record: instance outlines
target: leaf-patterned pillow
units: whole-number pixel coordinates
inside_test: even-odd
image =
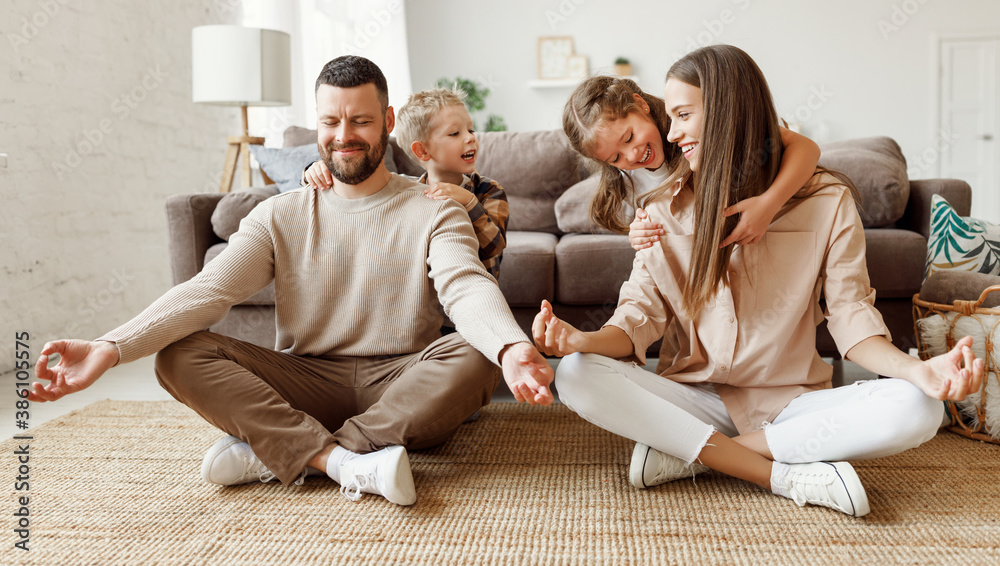
[[[924,280],[936,272],[946,270],[958,270],[1000,275],[1000,226],[972,218],[959,216],[948,202],[939,195],[933,195],[932,200],[930,220],[930,231]]]

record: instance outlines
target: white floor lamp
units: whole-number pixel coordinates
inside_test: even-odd
[[[251,176],[249,148],[250,144],[263,145],[264,137],[250,137],[248,128],[247,106],[286,106],[291,104],[290,35],[280,31],[231,25],[208,25],[194,28],[192,32],[192,96],[195,103],[232,106],[240,106],[242,110],[242,135],[227,137],[228,146],[219,192],[230,192],[238,162],[242,159],[241,180],[244,187],[251,185]],[[266,183],[271,182],[262,171]]]

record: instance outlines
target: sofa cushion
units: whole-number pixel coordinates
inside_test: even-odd
[[[547,233],[520,231],[508,231],[505,249],[500,267],[499,286],[510,306],[515,307],[539,307],[542,299],[553,300],[554,294],[556,236]]]
[[[313,144],[284,148],[268,148],[257,145],[251,145],[250,150],[262,169],[278,188],[280,192],[287,192],[301,187],[301,179],[304,169],[320,158],[317,146]]]
[[[926,252],[926,241],[920,234],[906,230],[886,228],[865,229],[866,257],[871,286],[876,290],[877,298],[910,298],[918,291],[921,280],[922,260]]]
[[[933,195],[931,201],[930,231],[926,259],[925,278],[939,271],[951,270],[977,272],[993,275],[1000,275],[1000,226],[970,217],[961,217],[947,201],[938,195]]]
[[[559,234],[554,208],[556,201],[566,189],[579,181],[579,159],[560,130],[525,132],[487,132],[479,134],[481,156],[476,167],[481,174],[498,182],[506,191],[510,207],[509,230],[526,230]]]
[[[882,136],[832,142],[821,145],[820,165],[843,173],[856,185],[861,197],[861,214],[864,227],[870,228],[887,226],[902,218],[909,196],[909,183],[906,170],[906,161],[897,143],[890,138]]]
[[[283,147],[287,148],[308,145],[316,145],[318,137],[316,129],[311,129],[298,126],[290,126],[283,132]]]
[[[255,294],[240,304],[247,305],[275,305],[275,292],[273,282],[266,287]],[[224,249],[228,246],[228,243],[219,243],[209,248],[206,253],[205,260],[206,265],[221,254]]]
[[[616,305],[622,283],[627,280],[631,272],[635,252],[631,247],[626,236],[618,235],[569,234],[561,238],[555,250],[556,260],[556,299],[559,303],[574,305]]]
[[[564,233],[593,234],[612,234],[614,233],[599,226],[592,221],[590,214],[590,204],[597,190],[600,179],[600,174],[594,174],[570,187],[558,198],[555,204],[555,212],[559,229]]]
[[[269,185],[265,187],[252,187],[227,194],[219,202],[213,212],[211,219],[213,230],[219,238],[228,241],[229,237],[238,230],[240,222],[255,207],[260,203],[279,192],[276,185]]]
[[[940,271],[927,278],[920,289],[920,298],[926,301],[948,305],[952,305],[955,300],[978,300],[987,287],[1000,285],[1000,276],[980,273],[956,271]],[[988,294],[980,307],[984,308],[993,308],[1000,307],[1000,291],[995,291]]]

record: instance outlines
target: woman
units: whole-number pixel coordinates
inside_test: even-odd
[[[546,301],[533,323],[534,340],[546,355],[568,356],[559,366],[556,379],[561,399],[577,413],[601,427],[637,441],[630,468],[630,482],[642,489],[711,468],[754,483],[800,504],[823,505],[860,518],[870,511],[865,491],[848,460],[880,457],[910,449],[934,437],[943,415],[941,399],[961,399],[980,386],[985,367],[971,353],[971,339],[962,339],[950,353],[922,362],[893,348],[875,303],[866,268],[864,234],[853,196],[856,192],[845,177],[821,168],[779,212],[757,246],[720,246],[727,231],[725,212],[729,204],[762,194],[773,181],[781,162],[781,146],[777,117],[765,79],[753,60],[733,46],[710,46],[684,56],[668,73],[664,99],[671,124],[667,139],[681,156],[668,181],[647,196],[649,216],[662,222],[665,233],[660,243],[637,253],[631,277],[623,286],[618,308],[607,325],[595,332],[583,333],[557,318]],[[814,349],[821,291],[831,332],[843,357],[887,378],[831,390],[832,369]],[[646,347],[666,334],[657,374],[615,359],[633,357],[644,364]]]

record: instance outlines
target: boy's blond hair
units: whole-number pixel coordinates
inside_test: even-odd
[[[450,106],[464,106],[466,93],[457,89],[436,88],[422,91],[412,94],[407,101],[399,110],[396,117],[396,126],[394,131],[398,144],[410,158],[419,163],[420,161],[412,151],[411,146],[414,141],[424,142],[429,137],[430,124],[436,114],[441,110]]]

